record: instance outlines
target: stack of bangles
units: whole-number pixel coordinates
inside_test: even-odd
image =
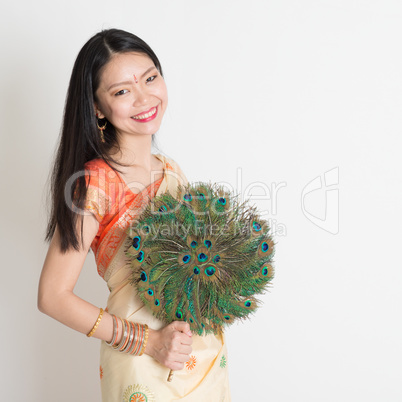
[[[113,323],[113,339],[109,342],[105,341],[106,344],[119,351],[136,356],[141,356],[145,350],[148,338],[148,324],[138,324],[116,316],[112,313]],[[101,307],[98,318],[90,332],[86,335],[89,337],[95,332],[101,320],[103,314],[103,310]],[[118,319],[122,322],[123,334],[119,343],[115,343],[118,338],[118,325],[117,321]]]

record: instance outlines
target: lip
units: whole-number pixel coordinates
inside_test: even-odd
[[[157,116],[158,112],[158,106],[154,107],[152,107],[148,110],[140,113],[134,116],[134,117],[137,116],[148,113],[154,109],[156,109],[156,111],[153,115],[148,117],[144,119],[136,119],[132,118],[133,120],[137,122],[144,123],[152,120]]]

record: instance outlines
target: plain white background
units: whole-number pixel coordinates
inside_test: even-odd
[[[43,240],[46,223],[46,184],[61,122],[64,100],[73,63],[81,46],[100,29],[114,27],[129,30],[144,39],[155,51],[162,62],[169,93],[169,106],[158,139],[160,150],[178,162],[190,180],[223,181],[244,194],[247,186],[254,186],[249,193],[262,198],[255,202],[270,215],[277,245],[275,260],[276,274],[271,291],[261,298],[264,304],[252,319],[227,330],[232,401],[254,400],[275,402],[402,401],[401,375],[402,345],[401,185],[402,29],[402,7],[399,1],[362,0],[204,1],[33,1],[2,3],[0,31],[1,221],[2,283],[0,296],[2,310],[0,336],[2,348],[0,387],[3,401],[99,401],[99,341],[85,337],[40,313],[36,307],[37,284],[47,248]],[[108,292],[90,253],[75,292],[96,305],[105,306]]]

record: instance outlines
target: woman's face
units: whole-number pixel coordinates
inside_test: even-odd
[[[119,136],[131,135],[152,135],[158,131],[168,102],[166,85],[164,80],[148,55],[141,53],[129,52],[114,55],[101,71],[100,83],[96,93],[97,102],[95,104],[95,109],[98,114],[98,118],[106,118],[115,128]]]

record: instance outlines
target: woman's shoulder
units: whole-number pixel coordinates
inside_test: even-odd
[[[84,168],[87,170],[98,170],[102,168],[105,169],[111,170],[112,168],[101,158],[96,158],[91,160],[90,160],[85,163]]]
[[[91,211],[95,216],[99,223],[102,223],[104,218],[114,212],[116,197],[115,186],[110,185],[117,180],[114,170],[101,158],[97,158],[86,162],[84,166],[85,170],[85,176],[87,184],[87,191],[86,195],[85,208]]]
[[[117,177],[115,170],[104,160],[101,158],[96,158],[86,162],[84,166],[85,171],[91,175],[104,175],[110,180],[116,179]]]
[[[180,176],[180,180],[186,183],[188,181],[182,169],[177,161],[171,157],[164,155],[160,154],[156,154],[156,156],[161,158],[161,159],[164,163],[164,167],[167,172],[167,174],[170,170],[174,175],[178,175]]]
[[[96,158],[86,162],[84,166],[86,179],[89,186],[104,188],[111,183],[120,183],[119,177],[111,166],[108,165],[104,160],[100,158]]]
[[[160,154],[155,154],[155,156],[159,158],[164,164],[165,169],[174,171],[175,170],[181,170],[181,169],[178,163],[172,158],[166,155]]]

